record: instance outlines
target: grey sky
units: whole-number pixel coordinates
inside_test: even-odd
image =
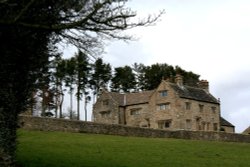
[[[249,59],[250,51],[250,1],[246,0],[156,0],[134,0],[128,4],[138,11],[138,16],[146,16],[147,13],[156,13],[163,8],[167,12],[155,26],[134,29],[127,33],[134,34],[140,39],[138,41],[129,43],[115,42],[110,45],[106,48],[105,60],[115,66],[131,65],[136,62],[148,65],[155,63],[167,63],[171,65],[178,65],[185,69],[200,74],[200,78],[209,80],[211,93],[216,97],[221,99],[221,108],[222,116],[224,117],[236,126],[236,131],[241,132],[250,125],[250,63]]]
[[[222,116],[236,126],[236,131],[241,132],[250,125],[250,63],[249,59],[250,51],[250,0],[146,0],[134,0],[129,2],[129,6],[138,12],[139,17],[147,16],[150,13],[157,13],[160,9],[165,9],[166,13],[157,24],[156,26],[144,27],[134,29],[127,32],[129,34],[133,34],[140,39],[129,43],[119,42],[112,42],[105,48],[106,52],[103,56],[104,60],[109,63],[114,67],[126,65],[130,65],[136,62],[148,65],[156,63],[167,63],[174,66],[177,65],[188,71],[192,71],[201,75],[200,79],[207,79],[210,83],[210,92],[216,97],[221,99],[221,108]],[[67,50],[66,54],[73,55],[73,51]]]

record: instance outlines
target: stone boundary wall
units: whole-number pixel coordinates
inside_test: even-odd
[[[107,134],[110,135],[132,136],[141,137],[164,138],[186,139],[197,140],[217,141],[234,142],[245,142],[250,143],[250,135],[245,135],[233,133],[217,132],[192,131],[179,130],[175,131],[171,131],[154,129],[134,127],[120,125],[110,124],[104,124],[91,122],[79,121],[75,121],[63,119],[48,118],[25,116],[19,116],[19,126],[24,129],[29,130],[52,131],[72,132],[81,133]]]

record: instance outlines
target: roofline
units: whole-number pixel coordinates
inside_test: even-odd
[[[235,128],[235,126],[231,123],[221,116],[220,117],[220,124],[222,126],[231,127]],[[227,123],[226,124],[225,126],[225,124],[221,124],[221,122],[223,122],[223,121]],[[221,120],[224,120],[222,121]]]
[[[201,100],[196,99],[192,98],[182,97],[184,96],[179,96],[180,98],[193,100],[201,102],[205,102],[215,104],[219,104],[220,105],[219,101],[218,103],[217,103],[209,101]]]
[[[150,103],[148,102],[144,102],[142,103],[138,103],[126,105],[119,105],[119,107],[124,107],[136,105],[145,104]]]
[[[221,124],[221,126],[232,127],[236,127],[233,125],[225,125]]]

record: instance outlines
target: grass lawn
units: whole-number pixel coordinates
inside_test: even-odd
[[[18,139],[19,143],[17,153],[17,157],[19,164],[24,167],[64,167],[62,166],[69,167],[71,166],[76,167],[175,167],[173,166],[184,167],[194,166],[199,167],[209,167],[213,166],[220,167],[243,167],[250,166],[250,143],[211,142],[207,141],[198,141],[174,139],[146,138],[134,137],[126,137],[106,135],[72,133],[31,131],[19,130],[18,133]]]

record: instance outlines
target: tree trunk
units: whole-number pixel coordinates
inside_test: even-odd
[[[62,118],[63,116],[62,111],[62,107],[64,99],[64,94],[62,92],[61,96],[61,100],[59,106],[59,118]]]
[[[33,92],[31,96],[30,107],[30,115],[33,116],[34,112],[35,96],[35,93]]]
[[[59,91],[57,86],[56,91],[55,104],[55,118],[58,118],[58,113],[59,99]]]
[[[45,117],[43,116],[45,116],[46,109],[46,105],[45,102],[46,104],[45,99],[46,97],[45,92],[46,91],[42,90],[42,109],[41,116]]]
[[[77,120],[80,120],[80,100],[78,96],[77,99]]]
[[[78,85],[77,92],[77,120],[80,120],[80,89]]]
[[[63,117],[62,112],[62,107],[64,99],[64,95],[62,85],[60,85],[60,89],[59,93],[60,91],[59,95],[60,99],[59,97],[59,118],[62,118]]]
[[[85,121],[87,121],[87,102],[88,102],[85,94],[84,108],[85,112]]]
[[[0,108],[0,166],[3,167],[10,167],[15,166],[15,157],[16,143],[16,139],[17,119],[17,112],[12,108]]]
[[[73,92],[71,89],[70,94],[70,118],[72,121],[73,117]]]

